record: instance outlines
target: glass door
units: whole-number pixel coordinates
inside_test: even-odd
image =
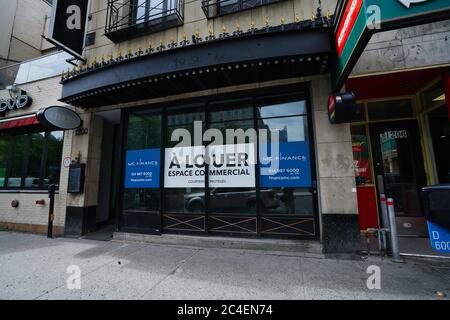
[[[374,164],[378,190],[394,200],[395,212],[399,236],[427,236],[426,223],[424,217],[420,193],[420,189],[424,186],[426,181],[425,176],[424,165],[418,127],[416,121],[401,121],[397,122],[378,124],[372,124],[370,128],[371,129]]]

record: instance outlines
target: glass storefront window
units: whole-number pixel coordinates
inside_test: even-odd
[[[21,187],[22,183],[22,178],[24,163],[24,153],[26,145],[27,135],[18,135],[13,137],[13,145],[12,160],[10,166],[10,172],[6,186],[16,188]]]
[[[12,135],[6,134],[0,138],[0,188],[10,188],[41,189],[46,190],[49,184],[54,183],[58,189],[59,184],[64,135],[62,131],[56,131],[54,132],[40,132]],[[9,155],[9,148],[12,148],[12,154]]]
[[[372,177],[369,150],[368,138],[366,132],[365,126],[352,126],[351,128],[353,156],[355,172],[356,181],[357,185],[373,184]]]
[[[450,183],[450,122],[448,117],[448,113],[446,105],[442,105],[442,106],[428,113],[429,126],[431,135],[437,171],[439,183]]]
[[[7,159],[9,152],[9,137],[4,135],[0,135],[0,188],[4,187],[6,174]]]
[[[146,114],[142,114],[136,113],[130,115],[128,127],[127,150],[137,150],[156,147],[160,147],[161,141],[161,115]]]
[[[247,144],[256,142],[256,137],[251,135],[246,135],[239,138],[234,136],[231,143],[229,134],[227,137],[227,130],[241,130],[245,131],[254,128],[254,122],[253,117],[254,113],[252,103],[245,100],[240,102],[242,107],[236,107],[237,102],[225,102],[220,106],[221,110],[210,112],[210,121],[209,128],[220,130],[224,141],[216,144]],[[256,215],[257,200],[255,176],[254,175],[248,178],[252,179],[251,184],[254,187],[239,187],[239,185],[225,185],[222,187],[210,187],[209,196],[209,211],[213,214],[239,214]],[[216,179],[210,176],[210,184],[216,183]],[[210,166],[210,171],[216,169],[214,166]],[[249,165],[254,167],[254,164]]]
[[[264,106],[258,108],[258,117],[265,118],[279,117],[286,116],[298,115],[302,115],[307,113],[306,108],[306,101],[293,101],[295,102],[290,102],[272,105],[268,105]]]
[[[315,235],[315,184],[313,175],[314,169],[308,114],[309,108],[303,93],[220,100],[180,105],[129,113],[125,167],[125,196],[120,223],[122,230],[142,230],[149,233],[172,232],[268,235],[273,234],[290,236]],[[135,173],[131,170],[141,162],[146,166],[147,158],[143,153],[143,148],[158,149],[160,153],[158,188],[127,187]],[[266,155],[258,152],[264,148],[269,151]],[[157,117],[151,122],[148,117]],[[268,139],[261,138],[264,132]],[[292,227],[293,223],[300,226]]]
[[[387,101],[373,102],[367,103],[367,107],[368,111],[369,121],[378,120],[394,119],[407,118],[413,118],[414,116],[412,101],[408,99],[409,100],[399,100]]]
[[[285,142],[308,141],[308,125],[306,116],[294,116],[292,117],[273,118],[267,119],[263,119],[259,120],[259,129],[267,129],[268,135],[268,143],[271,143],[273,134],[271,133],[278,130],[279,136],[279,143]]]
[[[313,209],[313,198],[311,192],[305,188],[300,188],[284,187],[282,188],[277,187],[273,188],[261,188],[260,195],[262,208],[261,211],[265,214],[304,215],[308,216],[312,215]]]
[[[365,108],[364,103],[358,103],[357,106],[357,110],[355,115],[353,118],[352,122],[362,122],[366,121],[365,112]]]
[[[264,129],[267,133],[267,141],[260,140],[259,148],[260,166],[260,206],[261,214],[268,215],[301,215],[310,216],[314,213],[312,187],[308,123],[306,103],[304,100],[280,103],[275,101],[270,105],[266,104],[258,109],[258,129],[261,135]],[[275,140],[274,132],[278,132],[278,140]],[[270,162],[268,168],[264,163]],[[266,162],[266,158],[271,160]]]
[[[64,135],[64,131],[57,131],[48,133],[47,140],[47,153],[46,174],[44,177],[44,186],[47,186],[51,184],[55,184],[59,185],[60,175],[62,156]]]
[[[202,139],[195,139],[194,125],[194,121],[201,122],[201,134],[203,135],[205,124],[205,115],[203,111],[195,110],[196,109],[187,112],[183,110],[181,111],[175,108],[168,110],[165,149],[168,152],[182,141],[175,139],[179,137],[172,136],[175,130],[180,129],[184,129],[188,131],[190,135],[190,141],[183,141],[184,144],[197,146],[197,150],[201,150],[203,143]],[[183,188],[175,187],[165,187],[164,194],[164,200],[165,212],[170,213],[191,213],[200,214],[205,212],[205,197],[204,180],[201,188],[191,188],[187,187]],[[165,162],[169,161],[166,157]]]
[[[33,187],[39,187],[41,183],[40,182],[40,178],[43,152],[44,148],[45,132],[39,133],[32,133],[30,136],[30,144],[27,169],[27,174],[25,178],[25,184],[24,186],[28,188]]]
[[[160,176],[159,165],[154,167],[156,170],[149,172],[148,166],[160,162],[161,134],[162,118],[160,112],[136,112],[130,114],[128,121],[127,144],[127,154],[126,158],[127,168],[132,168],[135,170],[129,176],[126,171],[123,210],[129,214],[135,212],[159,212],[160,208],[160,195],[159,174]]]

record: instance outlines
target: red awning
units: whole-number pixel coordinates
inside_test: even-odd
[[[39,121],[34,113],[31,115],[23,116],[12,118],[4,119],[0,119],[0,130],[9,129],[28,126],[39,124]]]

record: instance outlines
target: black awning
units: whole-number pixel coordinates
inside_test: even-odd
[[[85,108],[128,102],[183,93],[249,83],[326,73],[328,69],[329,56],[332,51],[329,27],[321,27],[305,29],[295,28],[283,28],[265,32],[249,33],[217,39],[149,54],[145,54],[118,62],[102,64],[97,68],[63,79],[62,101]]]

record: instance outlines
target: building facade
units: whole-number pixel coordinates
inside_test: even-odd
[[[419,194],[422,186],[446,181],[448,158],[448,123],[442,115],[449,116],[444,91],[448,86],[447,22],[436,24],[437,29],[425,27],[380,34],[371,41],[345,86],[357,93],[359,112],[352,123],[330,124],[328,99],[334,88],[330,77],[336,55],[333,14],[339,1],[288,0],[278,1],[199,1],[103,0],[91,2],[85,53],[87,62],[63,73],[58,85],[51,83],[55,78],[20,86],[28,92],[41,88],[52,93],[36,106],[59,103],[75,107],[83,121],[82,128],[64,133],[57,225],[66,236],[79,236],[112,224],[118,236],[131,233],[155,235],[172,233],[185,235],[296,239],[321,242],[324,252],[355,252],[360,250],[360,231],[381,226],[378,195],[383,187],[395,199],[399,225],[406,235],[423,236],[423,216]],[[0,221],[10,225],[27,223],[27,215],[20,221],[21,207],[9,209],[14,198],[22,192],[9,187],[12,165],[6,163],[1,200],[8,209]],[[70,165],[85,165],[83,189],[72,193],[68,180],[71,173]],[[44,228],[46,219],[28,221],[34,225]],[[23,172],[21,178],[23,190],[28,177]],[[411,58],[399,55],[408,48]],[[41,187],[46,183],[45,173],[41,173]],[[27,194],[21,201],[37,200]]]
[[[46,35],[51,12],[51,5],[50,1],[41,0],[37,1],[29,0],[2,0],[0,3],[2,9],[0,13],[0,30],[2,30],[0,37],[0,67],[19,63],[26,60],[50,53],[50,51],[55,50],[54,46],[41,37]]]
[[[328,77],[331,48],[330,37],[335,1],[312,1],[248,2],[163,2],[162,6],[147,2],[98,1],[92,4],[88,33],[95,33],[95,43],[86,48],[85,54],[89,63],[63,77],[63,101],[85,109],[102,124],[89,129],[90,134],[84,138],[102,146],[80,153],[86,157],[86,191],[75,204],[67,208],[67,221],[96,216],[115,217],[117,231],[155,234],[174,233],[252,237],[281,237],[322,240],[330,251],[350,250],[359,234],[349,125],[332,126],[328,121],[327,100],[331,89]],[[225,133],[227,129],[245,129],[278,131],[285,152],[301,158],[305,164],[286,161],[276,179],[262,178],[261,159],[257,155],[246,177],[227,176],[220,170],[205,170],[192,178],[170,176],[191,172],[170,170],[177,143],[170,140],[175,129],[184,128],[194,134],[194,121],[202,122],[201,135],[212,128]],[[152,176],[157,176],[155,184],[140,184],[128,174],[144,174],[129,172],[133,157],[144,157],[143,150],[153,150],[146,160],[160,162]],[[202,156],[206,142],[201,141],[186,151]],[[245,143],[263,149],[262,141],[249,139]],[[289,181],[288,169],[299,170],[303,171]],[[101,79],[106,82],[91,87],[87,83]],[[73,156],[80,151],[72,149]]]
[[[423,186],[450,183],[449,150],[449,111],[447,94],[449,78],[449,44],[450,20],[399,29],[378,34],[373,37],[355,67],[347,83],[347,88],[356,92],[359,102],[360,112],[353,122],[351,127],[355,159],[361,230],[382,225],[378,207],[377,191],[382,186],[386,194],[394,199],[398,229],[400,236],[427,237],[428,233],[420,190]]]

